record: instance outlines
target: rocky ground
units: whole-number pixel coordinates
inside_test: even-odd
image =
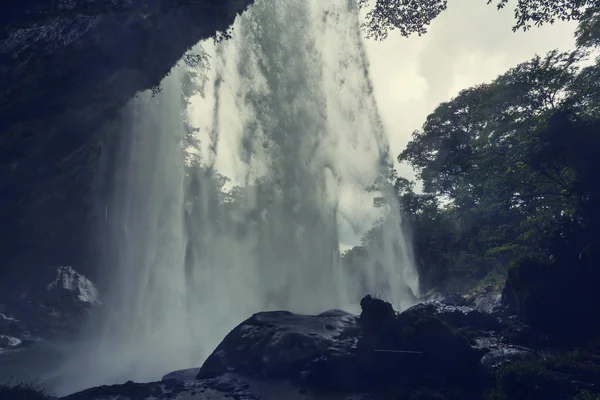
[[[34,376],[38,370],[38,376],[43,374],[48,365],[52,365],[61,354],[52,350],[52,344],[56,341],[68,341],[72,339],[90,313],[101,308],[101,303],[97,290],[91,281],[70,267],[57,267],[54,276],[43,283],[36,280],[38,284],[31,287],[22,287],[18,297],[1,296],[0,301],[0,380],[21,376]],[[30,356],[39,361],[32,362]],[[41,358],[46,361],[40,363]]]
[[[591,350],[572,352],[561,351],[546,344],[541,336],[522,323],[519,318],[505,313],[498,295],[491,294],[469,301],[458,295],[440,293],[400,313],[396,312],[389,303],[367,296],[361,302],[362,312],[359,317],[336,309],[317,315],[301,315],[283,311],[257,313],[231,331],[201,367],[166,374],[160,382],[144,383],[129,382],[119,385],[96,387],[65,397],[70,400],[231,399],[441,399],[558,399],[595,400],[592,394],[600,387],[600,361]]]

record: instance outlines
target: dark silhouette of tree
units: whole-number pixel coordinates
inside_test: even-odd
[[[404,36],[415,34],[420,36],[426,33],[429,25],[440,13],[447,9],[447,0],[359,0],[359,6],[363,8],[370,8],[367,15],[367,19],[363,26],[368,36],[378,40],[385,39],[391,31],[397,29]],[[593,20],[597,27],[597,13],[587,11],[600,6],[600,2],[596,0],[518,0],[514,9],[515,23],[512,28],[513,31],[521,30],[526,31],[533,26],[540,26],[558,21],[580,20]],[[495,4],[498,9],[504,9],[507,5],[509,0],[488,0],[488,4]],[[583,37],[587,39],[587,32]]]
[[[524,257],[546,263],[551,259],[569,266],[581,259],[594,259],[600,248],[600,188],[597,177],[600,173],[600,159],[595,155],[600,144],[600,62],[582,69],[579,62],[588,55],[581,49],[571,52],[550,51],[545,57],[537,56],[512,68],[493,81],[463,90],[454,98],[439,105],[427,118],[422,128],[416,131],[398,160],[412,166],[423,185],[422,193],[415,191],[415,183],[399,176],[393,169],[386,179],[393,183],[405,216],[404,223],[410,226],[417,264],[424,289],[442,286],[453,289],[452,282],[459,282],[462,286],[479,283],[500,286],[504,281],[509,266]],[[358,250],[346,253],[347,263],[355,271],[363,253]],[[377,240],[375,229],[364,237],[366,242]]]

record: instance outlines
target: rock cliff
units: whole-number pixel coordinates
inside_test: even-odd
[[[5,267],[0,269],[0,282],[21,281],[41,265],[73,265],[86,274],[94,273],[90,264],[89,231],[93,223],[91,195],[99,157],[107,139],[104,127],[137,92],[155,87],[174,65],[194,44],[219,32],[226,32],[236,16],[248,6],[252,0],[8,0],[0,16],[0,194],[0,249]]]

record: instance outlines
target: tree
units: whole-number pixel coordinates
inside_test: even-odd
[[[600,217],[594,204],[600,199],[599,186],[594,178],[600,171],[599,160],[592,154],[600,144],[600,104],[599,89],[600,63],[580,70],[577,63],[587,55],[584,51],[566,52],[551,51],[544,57],[536,57],[511,69],[491,82],[461,91],[457,97],[441,104],[428,117],[422,129],[414,132],[413,138],[397,159],[413,166],[423,183],[423,194],[415,194],[412,183],[402,178],[395,178],[398,195],[411,224],[420,272],[432,286],[453,278],[478,278],[494,269],[505,269],[513,261],[525,255],[538,259],[551,256],[574,259],[585,249],[600,247],[600,241],[596,239]]]
[[[595,7],[591,7],[586,10],[580,20],[578,28],[575,34],[576,38],[576,42],[579,47],[594,47],[600,45],[600,8],[597,4]]]
[[[427,28],[434,19],[447,8],[447,0],[374,0],[374,4],[369,0],[359,0],[359,7],[364,8],[369,8],[363,27],[369,37],[379,40],[385,39],[392,30],[397,29],[402,35],[407,37],[415,33],[421,36],[427,32]],[[600,6],[599,0],[518,0],[514,10],[516,22],[512,28],[513,31],[530,29],[532,25],[539,26],[546,24],[551,24],[558,20],[566,21],[573,20],[579,21],[590,18],[589,9]],[[509,0],[497,0],[495,4],[498,9],[504,8]],[[494,3],[494,0],[487,0],[488,4]],[[581,36],[587,38],[587,33]]]

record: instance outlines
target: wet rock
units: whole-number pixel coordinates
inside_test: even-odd
[[[498,333],[485,332],[476,337],[472,338],[472,344],[473,348],[479,351],[481,356],[480,362],[483,367],[487,369],[493,369],[505,364],[526,360],[531,360],[537,358],[538,354],[533,350],[523,346],[507,343],[505,337]]]
[[[387,322],[396,318],[396,312],[390,303],[373,297],[368,295],[361,299],[360,305],[362,310],[360,317],[360,324],[367,329],[376,328]]]
[[[505,345],[493,349],[483,356],[481,360],[482,365],[486,368],[491,369],[498,367],[505,364],[514,363],[519,361],[535,359],[537,357],[536,353],[529,349],[523,347],[510,345]]]
[[[427,303],[419,303],[405,311],[418,312],[433,315],[455,328],[463,328],[470,327],[485,330],[495,330],[500,329],[501,325],[497,318],[469,307],[465,306],[452,306],[437,302],[431,302]]]
[[[20,297],[9,299],[5,297],[3,307],[4,312],[0,314],[0,336],[13,339],[0,340],[0,349],[13,349],[26,347],[42,339],[49,339],[71,334],[78,329],[83,319],[87,317],[94,308],[101,305],[97,289],[91,281],[71,267],[56,267],[54,278],[33,287],[28,291],[24,291]]]
[[[424,302],[429,303],[439,303],[450,306],[467,306],[468,304],[467,300],[461,295],[457,293],[449,292],[436,292],[425,297]]]
[[[192,368],[190,369],[184,369],[171,372],[165,375],[161,379],[161,381],[171,380],[175,380],[182,381],[191,380],[195,379],[199,372],[200,368]]]
[[[471,305],[475,310],[495,316],[504,316],[504,308],[502,304],[502,294],[484,294],[475,297]]]
[[[337,311],[314,316],[293,314],[285,311],[275,311],[255,314],[230,332],[202,366],[197,376],[198,379],[212,378],[227,373],[233,373],[264,378],[282,378],[296,380],[302,380],[318,358],[347,355],[351,351],[357,340],[355,332],[358,328],[358,318],[353,315]]]
[[[310,399],[316,393],[344,393],[353,398],[360,393],[395,393],[396,397],[443,398],[448,388],[456,389],[476,399],[490,375],[489,370],[498,371],[498,367],[538,357],[535,351],[507,342],[501,330],[486,329],[499,323],[496,318],[466,306],[451,306],[436,302],[417,305],[401,313],[397,312],[385,301],[366,296],[361,303],[363,313],[358,317],[336,309],[317,315],[301,315],[283,311],[257,313],[233,329],[218,346],[200,369],[179,370],[166,375],[161,382],[143,384],[131,383],[91,389],[66,397],[70,400],[105,400],[117,398],[137,399],[224,398],[255,400],[263,398]]]
[[[471,376],[478,376],[479,371],[478,356],[475,350],[469,345],[469,340],[458,331],[437,317],[434,312],[436,306],[432,304],[419,307],[412,307],[393,318],[386,315],[378,325],[372,324],[373,329],[364,329],[358,345],[358,352],[363,376],[364,390],[390,386],[401,387],[405,390],[436,386],[442,387],[450,382],[464,382]]]
[[[102,386],[89,389],[61,398],[63,400],[112,400],[117,399],[140,400],[175,400],[179,399],[210,400],[230,399],[237,400],[259,400],[263,397],[252,388],[249,382],[233,374],[225,374],[215,378],[203,380],[188,380],[184,381],[168,380],[159,382],[141,383],[128,382],[120,385]],[[284,390],[276,393],[276,398],[289,399],[290,395]],[[264,382],[268,386],[277,387],[276,382]],[[287,387],[287,391],[296,392],[297,388]]]
[[[47,289],[47,303],[51,303],[56,301],[60,303],[63,298],[68,302],[70,307],[77,307],[80,305],[96,305],[101,304],[98,292],[94,284],[84,276],[75,271],[72,267],[68,266],[57,267],[56,275],[56,279],[48,284]]]

